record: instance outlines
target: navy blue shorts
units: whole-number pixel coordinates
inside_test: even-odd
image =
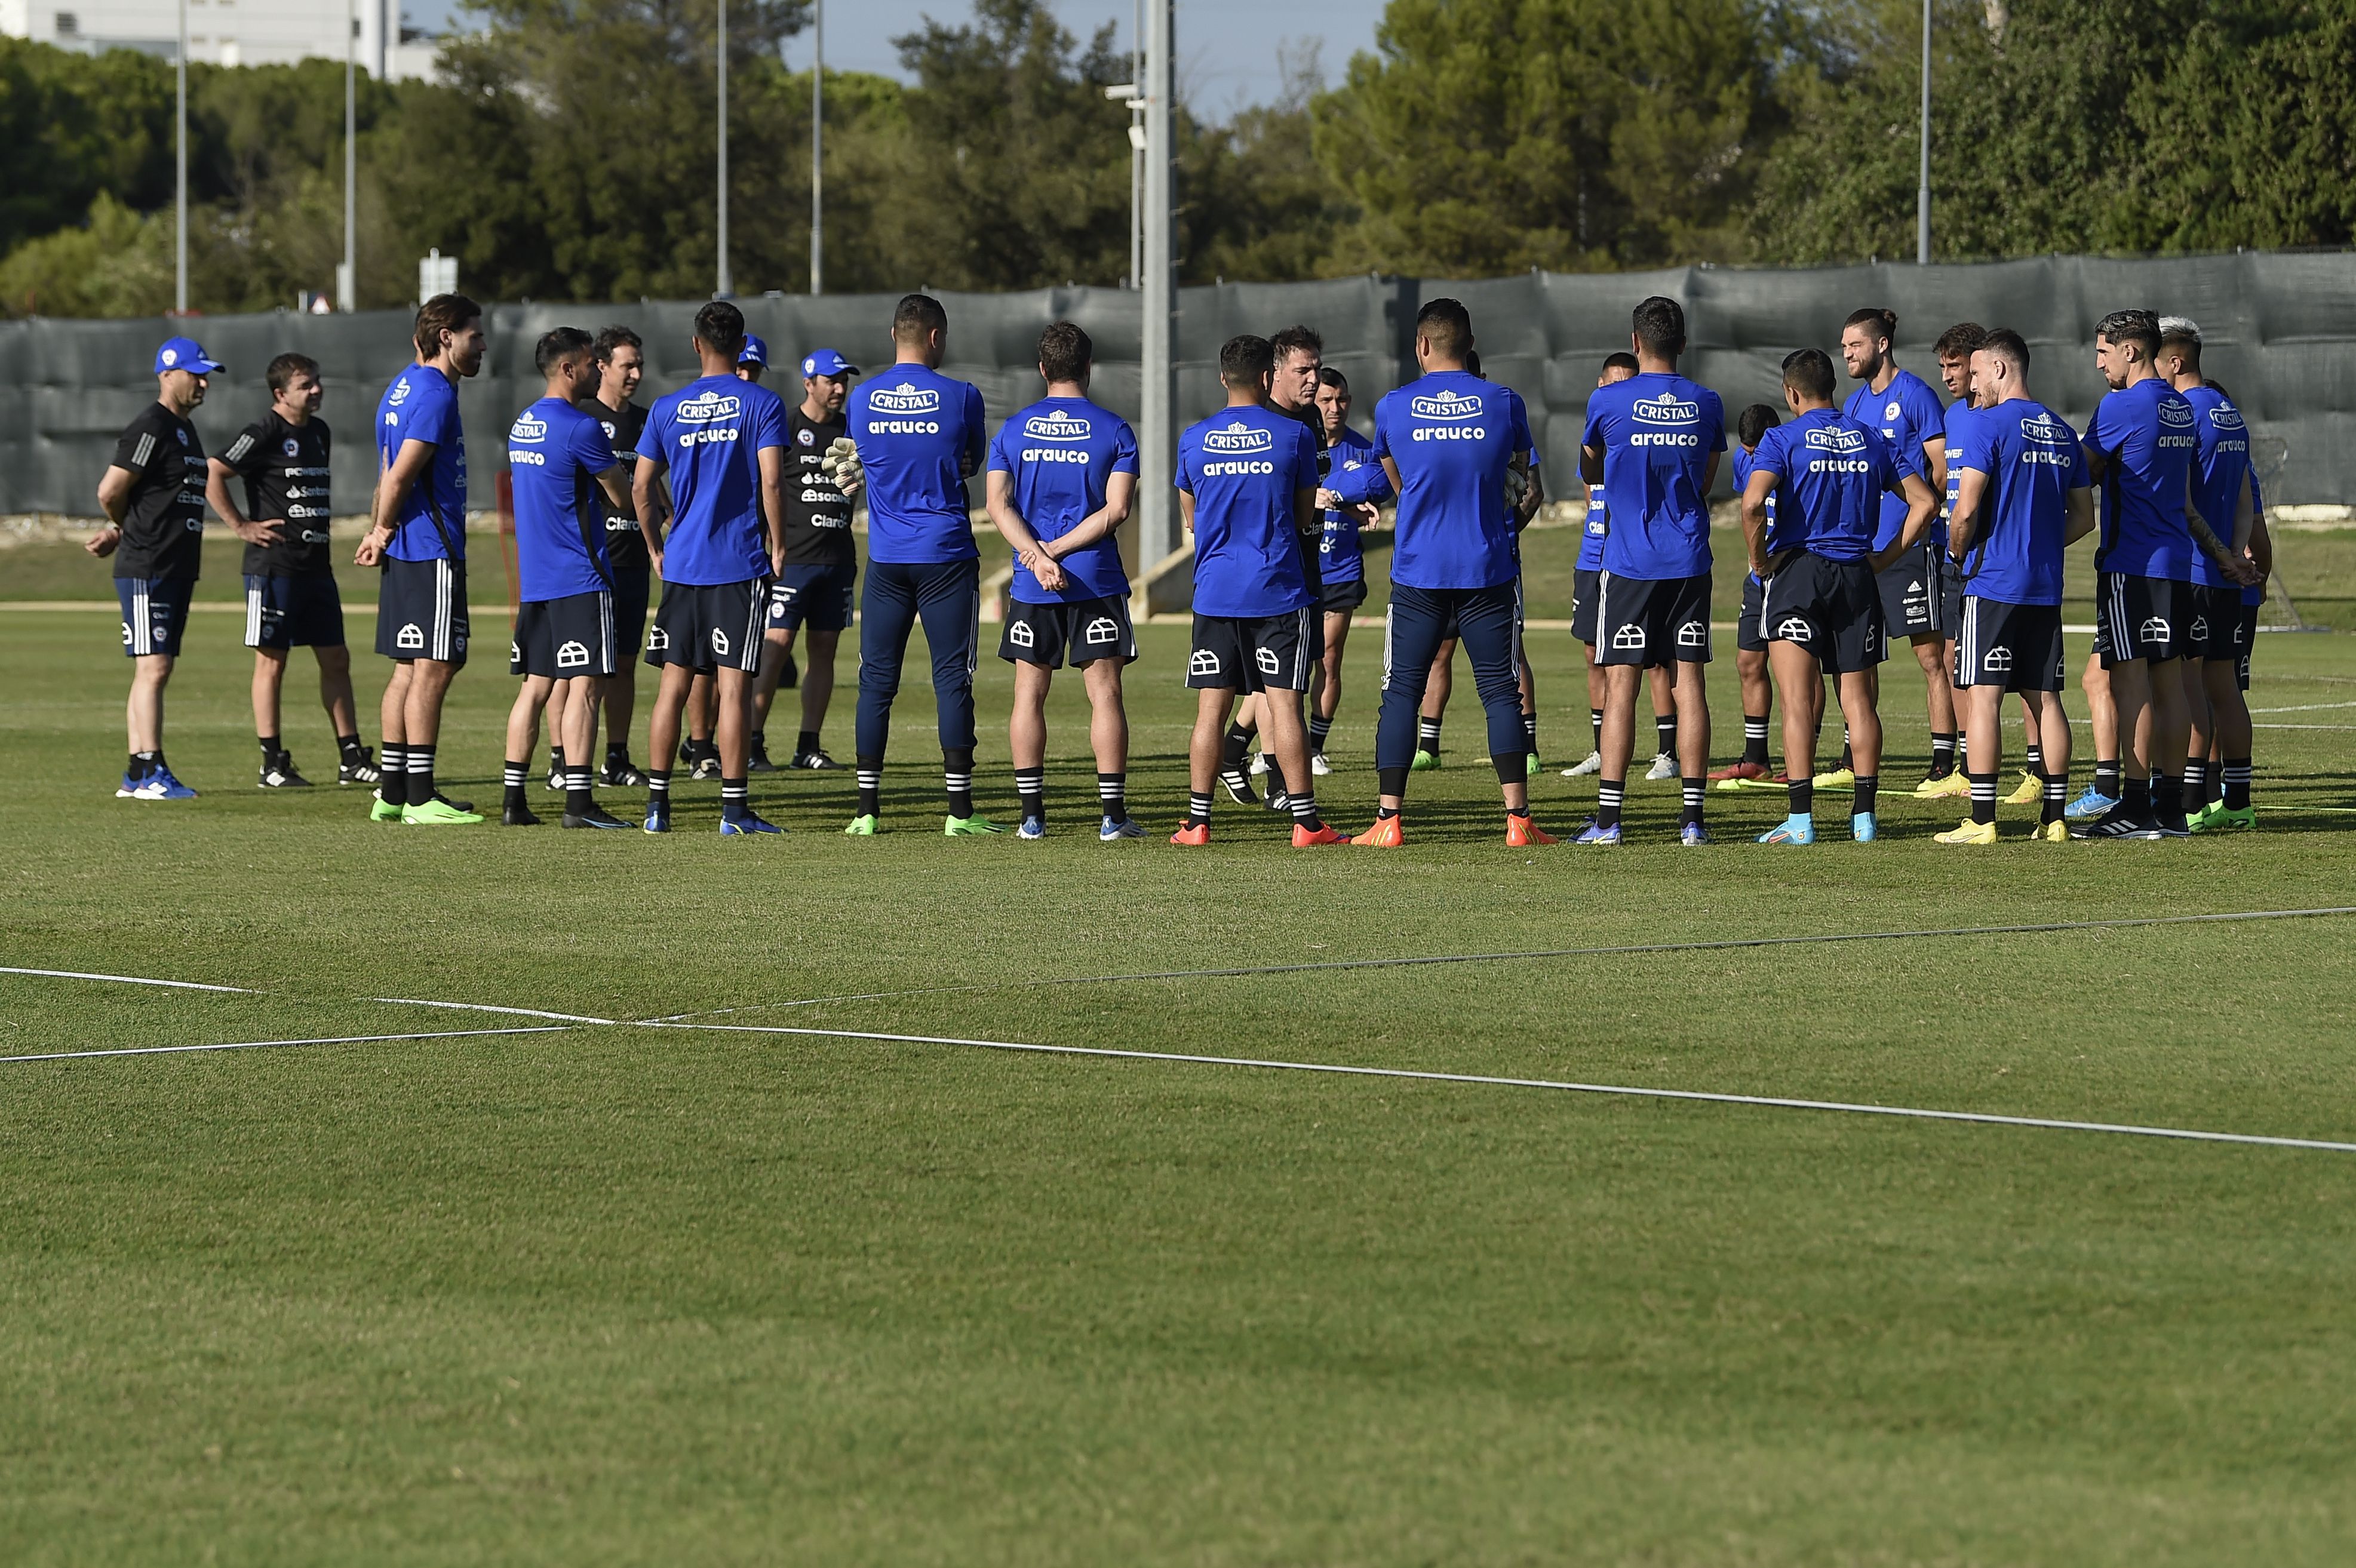
[[[339,593],[332,573],[318,572],[297,575],[245,575],[246,612],[245,646],[261,649],[288,649],[294,646],[342,646],[346,641]]]
[[[196,580],[192,578],[158,579],[114,578],[122,611],[122,635],[126,656],[177,656]]]
[[[614,613],[616,632],[616,674],[626,670],[639,655],[647,635],[648,613],[651,602],[652,576],[650,568],[642,560],[634,567],[617,564],[615,573]]]
[[[510,643],[510,674],[563,679],[611,676],[618,668],[613,594],[602,590],[545,601],[524,602],[518,608]]]
[[[1596,642],[1598,664],[1623,664],[1652,667],[1685,662],[1709,663],[1711,578],[1706,573],[1680,579],[1644,580],[1621,576],[1606,571],[1600,574],[1597,594]]]
[[[1086,600],[1030,603],[1017,600],[1009,602],[999,655],[1003,661],[1035,664],[1053,670],[1068,663],[1076,667],[1103,659],[1115,659],[1124,666],[1136,660],[1138,652],[1127,599],[1100,596]]]
[[[1953,679],[1958,688],[1993,686],[2006,692],[2062,691],[2064,685],[2064,655],[2062,616],[2059,605],[2025,605],[1967,595],[1956,638]]]
[[[2101,629],[2097,645],[2106,670],[2136,659],[2156,663],[2201,656],[2191,638],[2193,588],[2188,581],[2105,571],[2098,573],[2097,618]]]
[[[653,630],[648,635],[643,661],[650,666],[682,665],[701,672],[728,667],[750,672],[758,670],[764,609],[768,598],[766,578],[717,585],[698,585],[667,582]]]
[[[410,560],[385,558],[381,570],[375,651],[398,662],[423,658],[464,667],[470,628],[467,613],[465,563],[442,559]]]
[[[842,631],[852,624],[857,567],[851,565],[799,565],[787,563],[770,587],[766,625],[773,630],[791,630],[807,624],[814,631]]]
[[[1769,642],[1794,642],[1817,660],[1826,674],[1863,673],[1882,662],[1887,653],[1880,590],[1869,560],[1836,560],[1804,551],[1789,553],[1765,583],[1761,620]]]

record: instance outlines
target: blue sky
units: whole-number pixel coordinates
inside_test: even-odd
[[[1338,80],[1353,51],[1372,48],[1380,0],[1176,0],[1176,24],[1182,94],[1198,112],[1217,118],[1238,107],[1266,101],[1277,95],[1280,82],[1278,49],[1322,39],[1322,64],[1328,83]],[[832,0],[826,9],[829,68],[900,74],[890,37],[916,27],[926,14],[953,23],[971,15],[960,0]],[[1108,20],[1116,23],[1120,47],[1128,44],[1135,9],[1129,0],[1051,0],[1064,25],[1084,38]],[[457,9],[455,0],[403,0],[409,22],[440,31]],[[788,59],[798,65],[808,62],[808,35],[789,45]]]

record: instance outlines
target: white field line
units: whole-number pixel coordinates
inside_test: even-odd
[[[134,1048],[124,1048],[0,1056],[0,1064],[25,1063],[101,1058],[222,1051],[268,1048],[396,1041],[488,1036],[569,1032],[568,1025],[549,1025],[344,1037],[325,1037]]]
[[[196,990],[220,993],[254,995],[259,993],[241,987],[158,978],[107,974],[0,966],[0,975],[70,979]]]
[[[613,1024],[616,1019],[524,1008],[498,1006],[454,1001],[411,998],[371,997],[365,1000],[390,1005],[417,1006],[454,1010],[466,1010],[543,1019],[578,1024]]]
[[[645,1027],[804,1036],[973,1048],[1013,1052],[1230,1067],[1763,1107],[2233,1144],[2356,1153],[2356,1143],[2126,1124],[2117,1124],[1817,1100],[1279,1060],[1227,1057],[783,1026],[666,1023]]]
[[[2268,708],[2253,708],[2248,710],[2254,714],[2272,714],[2351,709],[2356,709],[2356,701],[2335,702]]]

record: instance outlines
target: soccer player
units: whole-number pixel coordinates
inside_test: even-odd
[[[1772,693],[1766,639],[1762,625],[1765,586],[1757,572],[1746,572],[1737,625],[1737,666],[1744,727],[1744,753],[1739,763],[1709,773],[1708,778],[1721,789],[1788,785],[1788,778],[1771,774],[1768,765],[1768,737]],[[1730,462],[1737,496],[1745,491],[1757,449],[1766,432],[1781,422],[1775,410],[1766,403],[1747,406],[1737,419],[1738,449]],[[1769,529],[1774,529],[1777,496],[1772,489],[1765,500]]]
[[[1093,362],[1093,341],[1076,324],[1059,320],[1042,332],[1037,358],[1047,396],[1005,421],[988,453],[986,489],[988,514],[1014,553],[1015,568],[999,656],[1014,665],[1015,689],[1009,731],[1021,811],[1020,837],[1035,840],[1045,836],[1045,705],[1055,669],[1067,661],[1080,670],[1091,706],[1090,737],[1097,766],[1101,841],[1141,837],[1145,829],[1127,815],[1125,794],[1129,730],[1122,699],[1122,670],[1138,656],[1116,531],[1130,513],[1138,480],[1138,443],[1128,423],[1087,398]]]
[[[2094,528],[2091,482],[2074,431],[2025,389],[2030,352],[2019,333],[2001,328],[1985,334],[1975,352],[1972,379],[1977,406],[1947,457],[1959,476],[1946,549],[1967,590],[1957,634],[1956,687],[1963,709],[1970,815],[1956,829],[1935,837],[1944,845],[1983,845],[1995,843],[2004,692],[2018,691],[2036,709],[2036,725],[2026,733],[2039,742],[2043,763],[2040,840],[2067,842],[2064,811],[2071,747],[2070,721],[2061,701],[2065,663],[2061,614],[2064,548]]]
[[[714,300],[697,311],[691,343],[703,375],[696,381],[657,400],[648,415],[634,479],[633,502],[665,589],[645,657],[662,670],[648,732],[650,757],[666,764],[648,771],[649,795],[643,827],[651,834],[670,831],[670,769],[693,677],[700,667],[712,669],[717,700],[714,731],[721,766],[723,837],[779,832],[749,807],[748,773],[751,679],[758,666],[768,581],[782,557],[785,408],[775,393],[733,374],[745,336],[743,315],[734,304]],[[656,489],[668,474],[672,513],[666,531]]]
[[[2179,661],[2191,654],[2193,551],[2206,549],[2236,583],[2247,580],[2248,567],[2227,551],[2190,504],[2199,443],[2194,408],[2156,368],[2161,337],[2156,315],[2130,308],[2107,315],[2097,326],[2096,362],[2111,389],[2098,405],[2084,438],[2091,475],[2105,492],[2098,568],[2098,613],[2124,766],[2121,801],[2102,816],[2073,830],[2075,837],[2151,839],[2189,834],[2180,789],[2190,720]]]
[[[1193,635],[1186,685],[1199,693],[1190,751],[1190,807],[1171,842],[1194,848],[1208,844],[1212,790],[1225,766],[1226,716],[1238,693],[1273,692],[1261,715],[1293,820],[1292,844],[1301,848],[1344,842],[1318,816],[1300,700],[1317,665],[1317,608],[1306,580],[1304,542],[1320,538],[1316,438],[1306,423],[1267,406],[1278,360],[1270,341],[1247,334],[1223,344],[1218,365],[1227,406],[1185,430],[1178,444],[1176,485],[1183,524],[1194,539]]]
[[[1354,613],[1367,598],[1362,529],[1379,524],[1378,496],[1346,505],[1330,491],[1321,495],[1324,529],[1319,543],[1323,651],[1308,724],[1312,776],[1327,776],[1333,771],[1325,749],[1342,694],[1342,665]],[[1371,468],[1380,472],[1371,442],[1346,422],[1354,401],[1346,378],[1337,368],[1321,368],[1315,401],[1323,432],[1322,468],[1327,478]]]
[[[761,383],[768,367],[768,354],[765,340],[758,336],[747,333],[735,367],[735,374],[739,379],[756,385]]]
[[[159,347],[154,362],[158,397],[137,414],[120,436],[113,461],[101,478],[96,496],[108,522],[84,546],[95,558],[113,557],[125,654],[134,662],[127,707],[128,762],[116,797],[146,800],[190,799],[198,793],[177,779],[164,761],[162,741],[165,690],[174,667],[200,564],[207,470],[204,450],[188,416],[205,399],[210,372],[222,368],[194,340],[176,336]]]
[[[542,336],[535,348],[535,367],[545,379],[545,394],[513,421],[508,437],[520,592],[510,650],[511,672],[523,679],[508,723],[502,821],[505,826],[534,826],[540,820],[526,803],[525,784],[543,709],[557,693],[554,724],[563,761],[566,800],[561,825],[569,829],[619,829],[629,826],[594,803],[592,761],[600,687],[618,667],[615,579],[608,552],[605,512],[629,504],[626,471],[610,445],[601,421],[577,406],[599,382],[595,340],[579,329],[561,326]]]
[[[307,787],[281,740],[281,695],[291,647],[310,645],[317,661],[321,699],[338,742],[338,783],[377,783],[380,775],[359,736],[338,592],[328,556],[330,440],[327,426],[316,416],[324,394],[316,363],[300,354],[281,354],[265,369],[273,405],[209,463],[206,491],[215,511],[246,544],[242,563],[247,605],[246,645],[255,651],[252,697],[262,758],[258,784],[266,788]],[[230,489],[231,478],[243,480],[244,505],[241,510]]]
[[[1922,537],[1936,508],[1936,496],[1917,468],[1921,452],[1896,452],[1874,428],[1838,411],[1832,401],[1837,385],[1830,358],[1820,350],[1804,347],[1787,356],[1783,366],[1784,398],[1794,419],[1762,433],[1741,498],[1741,515],[1751,568],[1764,582],[1762,611],[1772,671],[1781,690],[1790,806],[1787,820],[1760,837],[1762,844],[1810,845],[1815,838],[1813,816],[1815,709],[1825,674],[1834,674],[1850,733],[1855,773],[1851,833],[1858,842],[1872,842],[1879,833],[1876,811],[1880,735],[1872,674],[1883,656],[1882,602],[1876,575]],[[1884,492],[1901,492],[1909,507],[1897,538],[1882,556],[1873,553]],[[1766,502],[1772,493],[1778,502],[1772,531]]]
[[[1308,428],[1320,456],[1319,477],[1325,477],[1332,464],[1324,455],[1324,422],[1315,401],[1323,373],[1323,336],[1303,324],[1281,328],[1269,340],[1276,358],[1267,405],[1271,411],[1291,417]],[[1222,782],[1237,804],[1247,804],[1253,798],[1243,767],[1244,753],[1259,730],[1264,696],[1256,692],[1245,695],[1225,735]],[[1322,605],[1323,587],[1321,538],[1301,540],[1303,575],[1313,601]],[[1262,803],[1272,811],[1287,810],[1284,790],[1269,788]],[[1316,660],[1322,668],[1323,648],[1322,608],[1312,633]],[[1264,750],[1253,758],[1249,773],[1256,775],[1269,772],[1269,754]]]
[[[721,757],[714,740],[718,699],[715,669],[708,666],[696,670],[691,680],[685,711],[687,734],[679,756],[688,765],[690,780],[703,781],[723,776]],[[777,665],[777,675],[767,682],[766,698],[760,677],[756,675],[753,700],[755,734],[748,767],[752,772],[776,772],[767,755],[761,730],[777,683],[795,686],[798,674],[789,647]],[[747,333],[734,371],[738,379],[759,385],[768,367],[768,354],[764,339]],[[773,581],[770,590],[774,597],[776,586]]]
[[[1457,636],[1469,657],[1487,719],[1489,747],[1506,811],[1506,843],[1517,848],[1556,841],[1530,821],[1527,793],[1527,742],[1519,689],[1519,567],[1514,536],[1543,503],[1525,406],[1516,392],[1474,375],[1467,364],[1475,347],[1470,314],[1460,301],[1442,297],[1424,304],[1413,327],[1420,378],[1386,395],[1376,405],[1374,450],[1398,500],[1383,686],[1376,740],[1379,805],[1376,820],[1353,844],[1395,848],[1405,841],[1400,810],[1417,741],[1417,724],[1433,658],[1446,637]]]
[[[859,386],[849,400],[847,425],[870,496],[869,563],[862,598],[860,679],[855,738],[858,805],[848,836],[873,836],[878,829],[882,771],[909,635],[921,619],[930,651],[948,806],[943,833],[948,837],[995,834],[1004,829],[975,810],[971,794],[975,734],[972,688],[980,612],[979,569],[964,483],[984,462],[986,444],[982,398],[977,388],[939,375],[948,333],[947,313],[936,298],[913,293],[900,299],[891,326],[896,359],[889,370]]]
[[[1686,345],[1685,314],[1676,301],[1655,295],[1633,312],[1631,339],[1640,373],[1590,394],[1581,442],[1582,479],[1604,485],[1610,526],[1597,586],[1596,642],[1607,681],[1598,808],[1575,842],[1597,846],[1621,843],[1621,815],[1633,741],[1634,709],[1640,668],[1675,664],[1676,736],[1682,797],[1681,844],[1708,844],[1704,816],[1710,733],[1704,667],[1710,659],[1710,554],[1707,497],[1725,446],[1722,405],[1717,394],[1678,375],[1676,364]]]
[[[1602,483],[1587,484],[1588,496],[1580,548],[1574,568],[1573,635],[1585,645],[1587,685],[1590,704],[1591,751],[1586,759],[1561,771],[1564,777],[1582,777],[1600,772],[1602,762],[1601,750],[1606,680],[1595,649],[1595,591],[1601,569],[1604,546],[1608,534],[1608,501]],[[1600,389],[1635,376],[1640,368],[1634,355],[1618,350],[1605,357],[1595,385]],[[1656,704],[1666,677],[1664,673],[1655,687]]]
[[[2237,677],[2246,640],[2242,634],[2244,587],[2203,550],[2193,557],[2191,647],[2183,662],[2187,702],[2190,718],[2184,786],[2189,825],[2197,832],[2253,827],[2256,822],[2248,799],[2254,729]],[[2202,343],[2198,325],[2180,315],[2161,318],[2160,373],[2194,406],[2197,439],[2192,507],[2238,561],[2246,556],[2254,523],[2247,430],[2243,416],[2228,397],[2204,379],[2201,367]],[[2218,811],[2209,809],[2208,773],[2211,750],[2219,748],[2231,800]]]
[[[468,635],[465,537],[467,469],[455,383],[480,371],[487,347],[479,306],[464,295],[445,293],[430,298],[417,312],[413,337],[418,359],[393,379],[380,402],[375,423],[380,474],[369,528],[354,553],[357,565],[382,569],[375,649],[396,663],[382,700],[382,778],[370,818],[431,826],[479,823],[483,816],[439,794],[434,783],[435,751],[446,692],[466,659]]]
[[[616,634],[616,669],[601,687],[608,737],[599,782],[608,787],[643,788],[648,779],[630,759],[629,743],[635,711],[635,672],[647,632],[647,617],[651,600],[651,563],[634,507],[626,492],[620,507],[608,508],[605,517],[605,539],[614,581],[614,613]],[[633,400],[644,372],[643,342],[635,331],[618,324],[600,331],[594,345],[599,375],[594,398],[583,409],[599,421],[627,480],[633,476],[648,411]]]
[[[819,738],[835,684],[835,660],[841,633],[851,624],[858,564],[851,528],[853,500],[861,481],[853,477],[848,489],[820,470],[830,449],[848,432],[844,408],[858,369],[830,347],[806,354],[800,364],[805,397],[787,415],[785,565],[771,591],[761,668],[754,697],[754,771],[769,771],[765,728],[779,682],[793,657],[797,635],[807,626],[808,667],[799,679],[800,726],[788,766],[798,771],[841,771],[842,766],[822,749]]]
[[[1943,493],[1946,479],[1945,410],[1925,381],[1897,365],[1892,351],[1897,316],[1884,308],[1854,311],[1844,325],[1840,348],[1848,374],[1861,382],[1843,410],[1852,421],[1873,427],[1927,478],[1935,495]],[[1932,752],[1930,772],[1913,792],[1921,797],[1964,795],[1968,785],[1955,770],[1956,720],[1939,613],[1944,604],[1936,552],[1944,546],[1944,532],[1934,517],[1930,536],[1901,550],[1879,576],[1886,636],[1905,635],[1924,675]],[[1896,542],[1908,508],[1897,494],[1884,494],[1873,550],[1881,556]]]

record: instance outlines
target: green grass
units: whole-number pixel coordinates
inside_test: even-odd
[[[2356,1550],[2356,1156],[827,1037],[585,1026],[562,1031],[0,1066],[0,1559],[11,1563],[2344,1563]],[[2356,709],[2348,637],[2265,637],[2254,703],[2307,729],[2260,731],[2262,834],[2214,842],[1946,850],[1927,840],[1956,813],[1892,791],[1879,846],[1674,850],[1675,788],[1635,784],[1624,850],[1505,850],[1463,681],[1440,773],[1416,775],[1406,851],[1291,853],[1268,814],[1221,808],[1211,850],[1096,844],[1076,681],[1053,706],[1055,838],[943,841],[920,673],[907,692],[882,838],[847,841],[845,778],[763,778],[755,793],[788,837],[719,841],[714,785],[685,785],[673,837],[372,827],[357,791],[256,792],[236,616],[198,615],[172,696],[170,755],[205,798],[180,807],[114,802],[123,671],[111,614],[0,612],[0,963],[247,986],[239,996],[0,976],[0,1055],[530,1024],[366,1000],[410,996],[631,1019],[725,1007],[743,1023],[1377,1065],[2356,1140],[2356,977],[2345,920],[2184,926],[1041,987],[1046,978],[1343,959],[2348,904],[2356,883]],[[1183,799],[1180,630],[1152,626],[1130,680],[1138,810],[1158,827]],[[492,800],[509,681],[486,661],[457,682],[444,777]],[[1367,812],[1376,647],[1355,659],[1326,804],[1352,827]],[[1549,755],[1584,752],[1584,695],[1567,634],[1532,634]],[[1007,812],[1004,666],[984,659],[982,805]],[[1917,684],[1890,666],[1892,783],[1910,784],[1926,749]],[[1779,797],[1712,795],[1722,839],[1770,826]],[[1571,827],[1593,794],[1547,773],[1539,819]],[[290,706],[297,758],[327,763],[324,723]],[[1735,733],[1731,658],[1715,667],[1721,753]]]

